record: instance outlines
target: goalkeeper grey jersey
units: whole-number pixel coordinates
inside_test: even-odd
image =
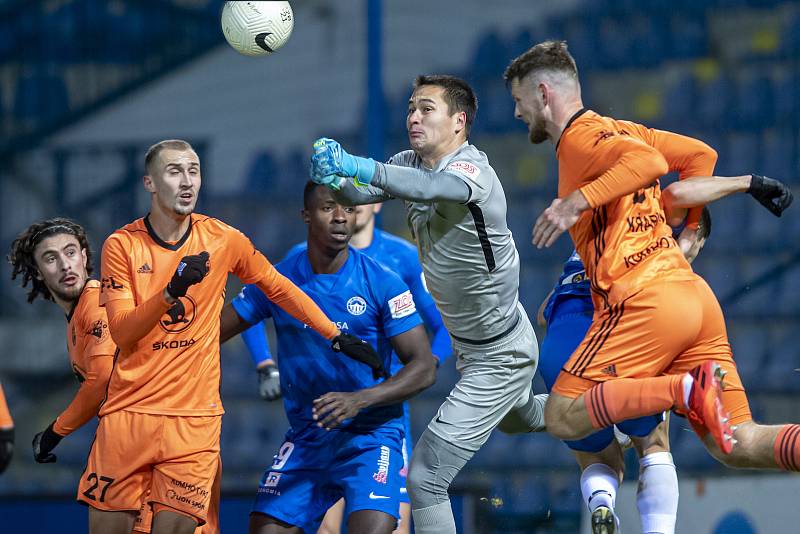
[[[393,181],[393,173],[408,173],[406,169],[392,169],[393,165],[418,169],[431,174],[432,183],[444,175],[456,176],[466,184],[470,191],[467,203],[438,200],[431,202],[405,201],[408,223],[417,244],[427,286],[441,313],[448,331],[455,337],[468,340],[482,341],[498,336],[513,327],[518,319],[519,256],[506,220],[507,206],[503,187],[485,154],[469,143],[464,143],[453,153],[441,159],[436,169],[424,169],[421,159],[412,151],[404,151],[390,158],[388,165],[379,165],[387,180],[400,189],[400,180]]]

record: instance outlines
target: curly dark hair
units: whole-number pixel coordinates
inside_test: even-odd
[[[45,238],[60,234],[74,235],[77,239],[81,248],[86,251],[87,261],[86,271],[88,275],[92,275],[92,253],[85,230],[81,225],[67,218],[57,217],[40,221],[31,225],[14,240],[7,258],[13,267],[11,279],[16,279],[17,275],[22,275],[22,288],[27,287],[30,281],[32,288],[28,291],[27,302],[33,302],[36,297],[41,295],[45,300],[54,300],[49,290],[42,280],[37,278],[39,271],[33,254],[36,246]]]

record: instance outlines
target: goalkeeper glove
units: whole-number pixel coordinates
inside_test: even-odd
[[[167,287],[167,291],[169,295],[176,299],[180,297],[185,296],[189,287],[202,281],[209,271],[209,253],[205,251],[195,255],[184,256],[181,260]]]
[[[42,432],[36,434],[32,442],[33,452],[36,462],[41,463],[52,463],[56,462],[57,458],[51,451],[58,445],[64,437],[54,432],[53,428],[54,422]]]
[[[751,182],[747,192],[774,215],[778,217],[790,206],[793,200],[793,195],[787,186],[780,181],[759,175],[753,174],[751,178]]]
[[[273,363],[269,363],[265,365],[257,368],[259,387],[259,394],[262,399],[269,401],[275,401],[281,397],[280,380],[280,375],[278,367]]]
[[[13,453],[15,432],[13,427],[8,428],[0,429],[0,473],[4,472],[11,460]]]
[[[335,175],[355,178],[357,183],[363,185],[370,184],[376,171],[376,165],[373,159],[353,156],[344,151],[340,144],[334,140],[326,138],[319,138],[313,145],[314,152],[311,161],[311,177],[313,182],[328,185],[332,180],[328,177]]]
[[[372,370],[373,378],[388,378],[389,376],[384,367],[380,357],[370,344],[354,335],[348,334],[341,334],[332,340],[332,349],[336,352],[341,352],[353,359],[367,365]]]

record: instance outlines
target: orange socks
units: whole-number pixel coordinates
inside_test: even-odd
[[[608,381],[595,386],[584,393],[585,404],[594,428],[601,429],[622,421],[648,415],[655,414],[671,409],[675,406],[684,408],[682,381],[685,375],[679,374],[640,379],[617,379]]]
[[[789,471],[800,471],[800,425],[796,424],[787,424],[779,431],[774,444],[774,450],[775,460],[777,464],[781,469]]]

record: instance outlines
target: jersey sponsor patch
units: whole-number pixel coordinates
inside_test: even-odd
[[[390,299],[388,303],[391,313],[392,319],[399,319],[410,315],[416,311],[416,307],[410,290],[406,290],[406,291]]]
[[[476,181],[481,172],[479,167],[478,167],[472,163],[465,161],[455,161],[448,164],[445,168],[446,171],[455,172],[464,176],[473,181]]]

